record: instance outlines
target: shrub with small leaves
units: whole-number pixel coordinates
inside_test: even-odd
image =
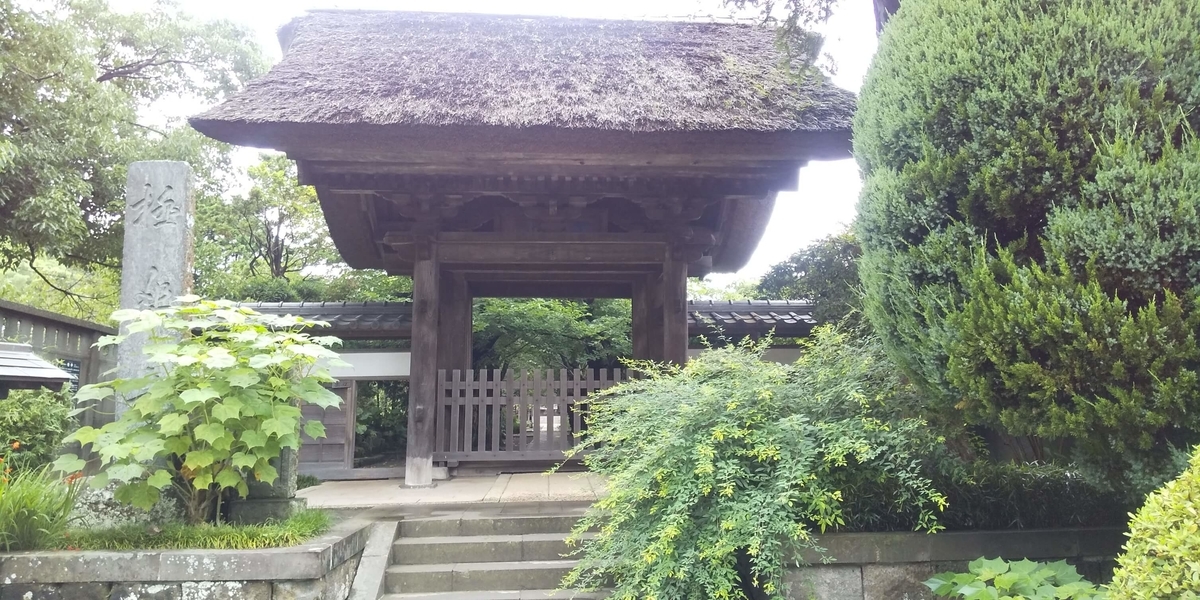
[[[218,519],[221,496],[229,489],[244,497],[248,491],[247,477],[271,484],[279,475],[271,462],[286,448],[299,449],[302,401],[324,408],[340,404],[340,398],[322,385],[333,381],[325,365],[341,363],[329,347],[339,342],[335,337],[312,337],[302,330],[324,324],[289,316],[263,315],[226,301],[205,301],[192,296],[180,298],[178,305],[156,310],[119,310],[112,318],[125,324],[123,335],[103,338],[100,345],[119,344],[137,333],[149,336],[144,351],[154,372],[136,379],[121,379],[82,387],[75,398],[84,405],[115,395],[129,406],[119,419],[100,428],[82,427],[66,438],[97,450],[104,470],[91,480],[94,487],[103,487],[111,481],[119,482],[116,499],[147,510],[158,501],[161,491],[172,487],[185,506],[187,520],[194,523]],[[54,463],[63,473],[82,470],[85,461],[70,453]],[[312,419],[302,425],[305,433],[315,438],[324,436],[323,424]]]
[[[1180,476],[1149,496],[1145,504],[1136,514],[1130,524],[1129,540],[1125,546],[1125,551],[1118,559],[1118,564],[1110,589],[1110,599],[1115,600],[1147,600],[1161,598],[1176,598],[1191,600],[1200,599],[1200,447],[1198,447],[1187,470]]]
[[[969,564],[967,573],[943,573],[936,575],[924,583],[939,597],[972,600],[1099,600],[1106,597],[1104,590],[1080,576],[1075,567],[1063,561],[1043,563],[1026,560],[1009,562],[999,558],[993,559],[979,558]]]
[[[19,448],[8,453],[4,466],[16,470],[39,467],[53,461],[61,449],[63,438],[77,425],[70,415],[72,405],[68,388],[55,391],[44,388],[36,390],[11,390],[6,398],[0,398],[0,442],[10,445],[14,442],[19,442]]]
[[[647,375],[590,401],[589,429],[580,449],[591,450],[584,460],[591,471],[606,475],[608,492],[582,519],[570,539],[581,544],[579,564],[561,584],[570,589],[612,588],[611,598],[626,600],[692,598],[784,597],[783,566],[803,548],[818,549],[813,533],[844,524],[844,492],[865,479],[890,483],[892,507],[917,511],[916,529],[935,530],[944,499],[922,474],[923,458],[944,451],[944,442],[920,419],[905,417],[916,398],[885,361],[876,341],[821,327],[806,345],[804,357],[794,366],[763,362],[761,346],[730,347],[706,351],[680,368],[637,364]]]

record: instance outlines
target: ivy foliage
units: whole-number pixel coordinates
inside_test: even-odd
[[[83,411],[92,403],[114,395],[129,406],[117,420],[98,429],[86,425],[66,438],[98,452],[104,470],[90,481],[95,488],[118,480],[116,499],[147,510],[157,502],[162,491],[171,487],[183,501],[190,523],[215,519],[223,491],[232,490],[245,498],[250,478],[271,484],[279,475],[271,460],[278,458],[283,448],[299,449],[302,402],[325,408],[338,405],[341,399],[322,385],[333,381],[325,365],[341,362],[329,347],[339,342],[334,337],[313,337],[301,330],[322,324],[290,316],[263,315],[228,301],[204,301],[195,296],[186,296],[175,306],[151,310],[120,310],[113,315],[126,333],[101,339],[100,345],[121,344],[132,335],[149,336],[144,351],[154,371],[143,377],[110,381],[81,387],[76,397]],[[55,461],[57,470],[70,473],[82,470],[85,461],[69,453]],[[325,435],[323,424],[312,419],[303,424],[303,431],[314,439]]]
[[[591,402],[588,436],[575,451],[590,450],[584,460],[591,471],[606,475],[608,492],[580,521],[571,538],[579,547],[580,563],[563,581],[563,588],[612,588],[614,599],[748,598],[754,593],[782,599],[784,562],[803,549],[819,549],[813,534],[845,523],[843,491],[859,480],[890,482],[892,504],[919,512],[916,528],[936,532],[944,498],[921,473],[923,458],[941,453],[945,444],[921,419],[905,416],[915,405],[915,395],[896,377],[877,348],[846,333],[821,327],[807,344],[804,357],[794,366],[762,361],[763,346],[745,345],[709,350],[678,368],[636,364],[647,376],[632,381]]]
[[[1000,558],[992,559],[980,558],[970,562],[966,573],[942,573],[936,575],[924,583],[937,597],[959,598],[970,600],[1100,600],[1107,597],[1103,589],[1082,577],[1073,566],[1063,561],[1044,563],[1025,560],[1009,562]]]
[[[1170,447],[1189,444],[1200,431],[1200,354],[1195,337],[1200,328],[1200,142],[1193,133],[1200,124],[1200,5],[1191,0],[1064,0],[1041,4],[1015,0],[907,0],[883,33],[878,53],[863,88],[854,128],[855,152],[865,177],[856,229],[864,250],[858,266],[864,290],[864,311],[897,362],[927,394],[933,412],[1005,430],[1009,434],[1075,439],[1078,460],[1127,488],[1135,462],[1167,474]]]
[[[1129,537],[1110,586],[1110,600],[1147,600],[1159,598],[1178,598],[1195,600],[1200,597],[1200,486],[1200,446],[1192,456],[1189,468],[1180,476],[1149,496],[1130,524]]]

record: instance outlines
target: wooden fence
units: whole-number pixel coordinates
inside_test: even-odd
[[[586,396],[620,383],[625,376],[622,370],[564,370],[557,371],[439,370],[434,455],[434,461],[546,461],[561,460],[566,450],[574,445],[577,435],[586,429]]]
[[[111,347],[102,350],[92,346],[101,336],[115,334],[116,330],[110,327],[11,302],[0,300],[0,340],[29,344],[38,355],[57,364],[65,370],[77,376],[77,385],[95,383],[107,378],[105,374],[116,366],[116,351]],[[98,414],[94,411],[87,411],[79,417],[84,425],[97,425],[111,419],[103,416],[112,412],[111,397],[108,406],[101,406]]]

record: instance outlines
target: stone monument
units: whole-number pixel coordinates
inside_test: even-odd
[[[192,283],[194,207],[192,171],[187,162],[171,161],[139,161],[128,166],[120,300],[120,308],[152,309],[170,305],[177,297],[192,293]],[[117,371],[119,379],[141,377],[147,370],[143,350],[145,334],[136,334],[117,347]],[[124,403],[118,402],[115,409],[118,416],[125,410]]]

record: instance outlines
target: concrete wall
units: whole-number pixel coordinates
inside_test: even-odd
[[[370,522],[352,520],[338,525],[328,534],[297,547],[259,550],[227,551],[214,550],[30,552],[0,555],[0,600],[344,600],[349,597],[351,586],[370,531]]]
[[[828,535],[818,541],[835,560],[832,564],[821,564],[817,554],[806,555],[804,559],[812,566],[790,568],[784,578],[789,586],[787,597],[793,600],[933,600],[933,596],[923,582],[935,574],[948,571],[965,572],[968,562],[980,557],[1048,561],[1066,560],[1075,565],[1083,576],[1094,582],[1107,582],[1125,537],[1121,528],[975,532],[945,532],[932,535],[907,532]]]

